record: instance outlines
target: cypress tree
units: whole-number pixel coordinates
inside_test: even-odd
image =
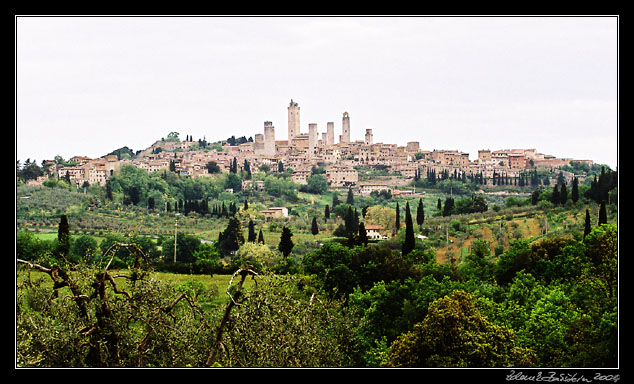
[[[531,193],[531,204],[536,206],[539,200],[540,192],[539,190],[536,190]]]
[[[397,233],[400,229],[400,213],[399,204],[397,201],[396,206],[396,217],[395,219],[396,231]]]
[[[354,222],[353,212],[351,207],[348,207],[348,209],[344,217],[344,224],[346,233],[350,233],[354,231],[356,232],[354,229]]]
[[[332,209],[334,209],[340,202],[336,193],[333,193],[332,205]]]
[[[253,221],[251,219],[249,220],[248,229],[248,237],[247,241],[250,242],[255,242],[256,240],[256,236],[255,232],[254,225]]]
[[[404,256],[410,253],[414,249],[415,245],[415,239],[414,235],[412,218],[410,213],[409,204],[407,201],[406,206],[406,215],[405,222],[406,226],[405,231],[405,237],[404,241],[402,245],[402,253]]]
[[[559,193],[560,202],[563,206],[566,203],[567,199],[567,190],[565,184],[562,184],[561,189]]]
[[[311,232],[313,235],[314,236],[319,233],[319,230],[316,218],[317,217],[313,217],[312,223],[311,226]]]
[[[68,221],[66,215],[61,215],[59,224],[58,225],[58,242],[57,249],[58,253],[62,258],[66,258],[69,253],[71,244],[70,243],[71,239],[70,238],[70,229]]]
[[[112,201],[113,200],[112,187],[110,181],[111,180],[107,180],[106,183],[106,197],[107,199]]]
[[[585,238],[591,231],[591,226],[589,209],[586,209],[585,221],[584,232],[583,236],[585,240]]]
[[[265,243],[262,231],[262,229],[259,230],[258,241],[256,242],[263,244]]]
[[[285,225],[282,230],[282,233],[280,238],[280,242],[278,246],[278,250],[286,257],[290,254],[294,246],[293,241],[292,243],[291,237],[293,236],[290,230]]]
[[[424,209],[422,199],[419,199],[419,202],[417,208],[416,222],[420,227],[424,222]]]
[[[354,205],[354,196],[352,190],[352,188],[349,188],[347,195],[346,203],[350,205]]]
[[[353,233],[354,233],[358,232],[359,224],[359,217],[357,209],[355,207],[354,212],[352,218],[352,225],[351,229]]]
[[[359,223],[359,228],[358,245],[367,245],[368,243],[368,239],[367,234],[364,223],[362,222]]]
[[[600,207],[599,212],[599,216],[598,223],[599,225],[603,224],[607,224],[607,214],[605,202],[606,201],[602,201]]]
[[[330,217],[330,212],[329,205],[326,204],[324,211],[324,216],[325,220],[329,219]]]
[[[571,194],[571,200],[575,203],[578,201],[579,197],[578,185],[578,181],[577,177],[574,177],[573,182]]]
[[[445,201],[445,203],[443,211],[443,215],[444,217],[453,214],[454,206],[454,200],[452,197],[448,197]]]

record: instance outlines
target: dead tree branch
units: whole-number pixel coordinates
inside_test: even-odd
[[[250,269],[239,269],[233,274],[226,292],[231,299],[227,305],[225,311],[218,328],[215,341],[213,345],[207,360],[206,365],[211,366],[215,359],[217,351],[221,343],[224,329],[230,317],[230,312],[235,305],[240,305],[238,302],[242,293],[242,286],[248,275],[257,276],[257,273]],[[233,296],[229,293],[234,277],[239,274],[242,277],[238,283],[236,291]]]

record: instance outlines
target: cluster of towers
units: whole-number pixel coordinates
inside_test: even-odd
[[[314,153],[317,145],[327,146],[331,146],[335,145],[334,122],[328,122],[326,128],[326,132],[323,132],[320,141],[316,122],[308,124],[308,133],[302,134],[300,128],[300,108],[297,102],[291,100],[288,109],[288,138],[287,147],[306,150],[310,153]],[[264,124],[264,134],[255,134],[255,149],[256,153],[266,156],[273,156],[276,154],[275,137],[275,130],[272,122],[266,121]],[[350,143],[350,118],[348,112],[344,112],[342,120],[342,132],[339,136],[339,144]],[[372,144],[372,130],[367,128],[365,139],[366,144]]]

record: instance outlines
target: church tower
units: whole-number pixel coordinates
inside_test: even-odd
[[[292,98],[288,107],[288,145],[291,145],[292,140],[297,136],[300,135],[300,108],[297,102],[293,102]]]

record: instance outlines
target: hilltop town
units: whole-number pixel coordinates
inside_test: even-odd
[[[264,121],[263,132],[256,134],[254,139],[208,143],[203,139],[195,140],[189,135],[183,140],[174,132],[131,157],[120,158],[113,154],[94,159],[83,156],[76,156],[69,159],[70,166],[60,165],[53,161],[45,161],[49,174],[30,182],[39,183],[51,175],[67,178],[78,185],[102,185],[125,164],[130,164],[150,172],[171,169],[179,174],[194,177],[210,176],[209,164],[214,164],[220,172],[229,172],[232,163],[236,163],[241,169],[247,162],[252,170],[265,165],[277,170],[280,165],[285,169],[292,169],[291,180],[298,184],[305,184],[314,166],[323,166],[329,187],[343,187],[355,189],[357,193],[365,194],[408,184],[415,178],[422,178],[443,173],[458,177],[477,177],[484,183],[493,184],[495,177],[515,179],[532,168],[546,168],[552,171],[569,164],[572,159],[564,159],[538,152],[534,149],[519,149],[479,150],[477,159],[471,161],[468,153],[457,150],[435,149],[422,149],[419,141],[409,141],[404,147],[396,144],[374,142],[372,129],[366,129],[362,140],[351,140],[352,127],[350,113],[343,112],[340,128],[341,134],[335,139],[335,122],[327,122],[325,131],[320,134],[317,123],[308,123],[308,132],[302,132],[300,121],[300,105],[291,99],[288,108],[287,140],[277,140],[275,127],[271,121]],[[393,177],[374,180],[364,176],[368,170],[377,168],[388,170]],[[568,181],[573,177],[571,172],[557,172]],[[591,165],[593,160],[573,160]]]

